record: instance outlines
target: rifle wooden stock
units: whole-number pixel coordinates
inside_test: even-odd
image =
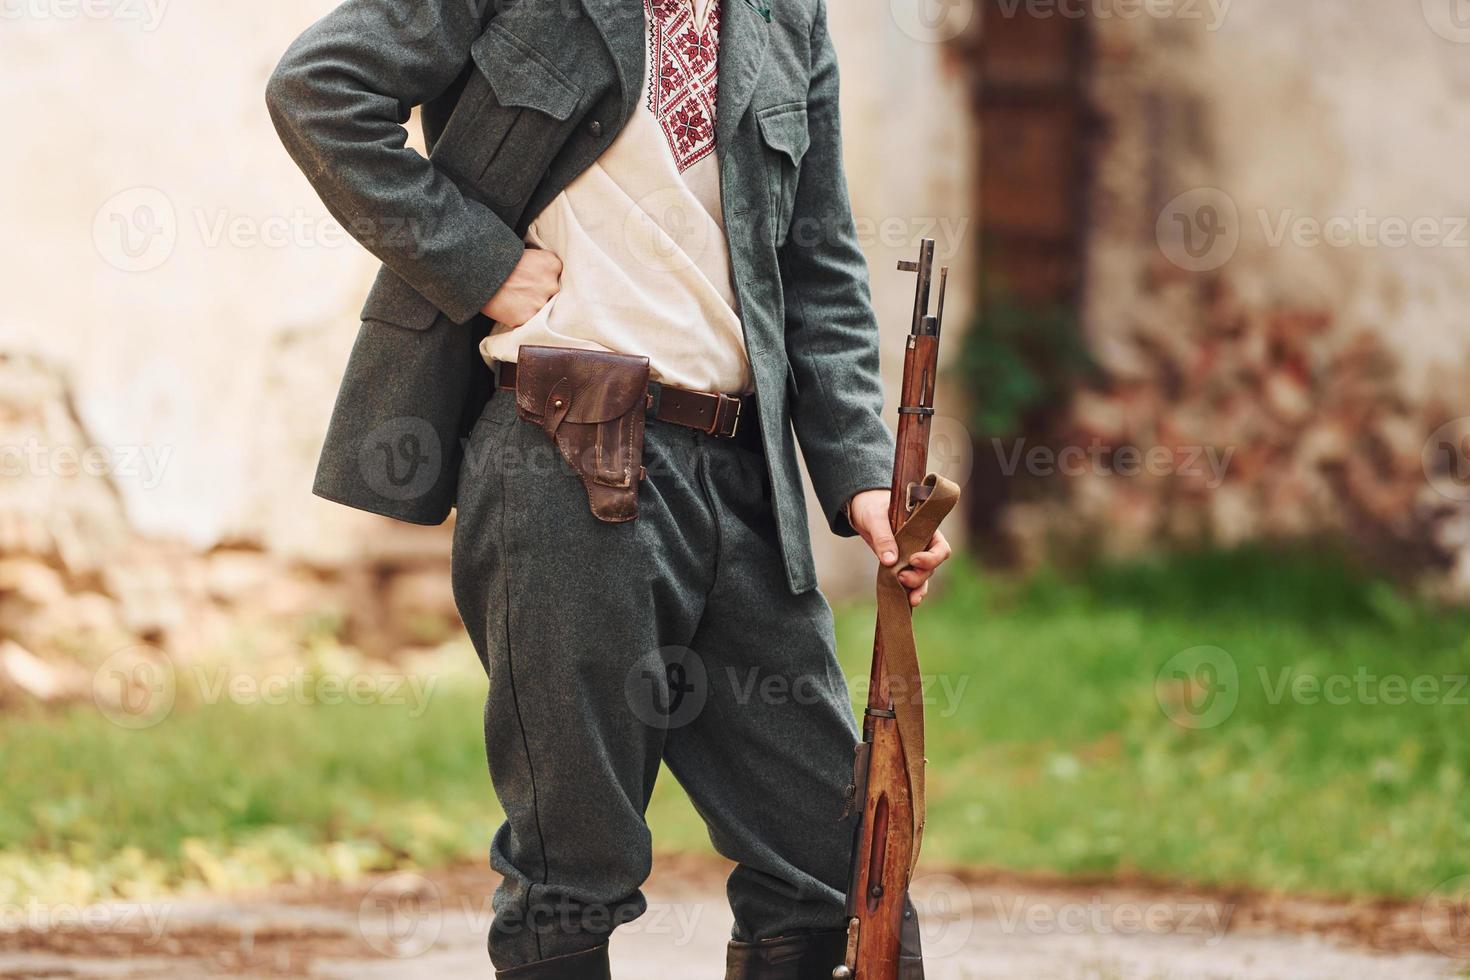
[[[889,519],[899,543],[900,566],[879,571],[879,622],[875,636],[869,693],[855,765],[854,798],[862,807],[854,845],[853,869],[848,894],[849,933],[846,960],[834,970],[833,977],[860,980],[899,980],[908,888],[918,853],[924,818],[922,692],[913,645],[907,592],[895,578],[905,559],[925,546],[958,494],[957,487],[941,478],[926,476],[946,269],[942,271],[937,314],[927,314],[934,242],[925,239],[917,263],[900,263],[900,269],[918,272],[913,328],[906,345]]]

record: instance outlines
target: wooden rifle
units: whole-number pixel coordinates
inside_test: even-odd
[[[942,477],[926,473],[934,402],[938,352],[948,267],[941,267],[935,313],[929,313],[935,241],[925,238],[921,243],[918,261],[900,261],[898,270],[918,273],[911,330],[907,339],[900,399],[889,520],[898,542],[899,563],[878,572],[878,616],[868,700],[863,719],[863,741],[857,748],[852,794],[853,806],[860,806],[847,904],[849,920],[845,960],[832,971],[835,980],[920,980],[923,975],[916,918],[907,894],[921,841],[924,819],[924,770],[923,685],[918,669],[907,589],[896,578],[911,555],[926,548],[941,520],[957,502],[958,486]]]

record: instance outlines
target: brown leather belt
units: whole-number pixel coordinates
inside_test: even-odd
[[[696,391],[650,381],[648,416],[657,420],[698,430],[716,438],[737,439],[743,443],[760,441],[754,416],[754,395],[737,396],[714,392]],[[498,387],[514,390],[516,386],[516,363],[499,360],[497,364]]]

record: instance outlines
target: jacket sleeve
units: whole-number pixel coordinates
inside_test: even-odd
[[[797,388],[791,417],[818,498],[833,532],[850,537],[854,532],[846,517],[846,502],[859,491],[890,486],[893,461],[893,438],[881,416],[884,398],[879,366],[879,333],[871,302],[866,262],[858,244],[841,157],[837,60],[827,29],[825,0],[820,0],[811,38],[812,70],[807,109],[810,142],[801,164],[791,225],[780,255],[786,312],[786,348]]]
[[[268,82],[265,100],[284,145],[330,211],[350,234],[456,323],[469,322],[510,275],[526,246],[514,232],[485,205],[465,197],[451,180],[405,143],[410,110],[444,92],[467,64],[471,43],[480,35],[484,22],[482,0],[347,0],[292,43]]]

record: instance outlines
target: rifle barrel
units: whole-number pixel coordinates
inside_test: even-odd
[[[921,239],[919,259],[917,265],[918,278],[916,284],[915,299],[911,331],[913,335],[921,334],[928,311],[932,275],[935,240],[928,238]]]

